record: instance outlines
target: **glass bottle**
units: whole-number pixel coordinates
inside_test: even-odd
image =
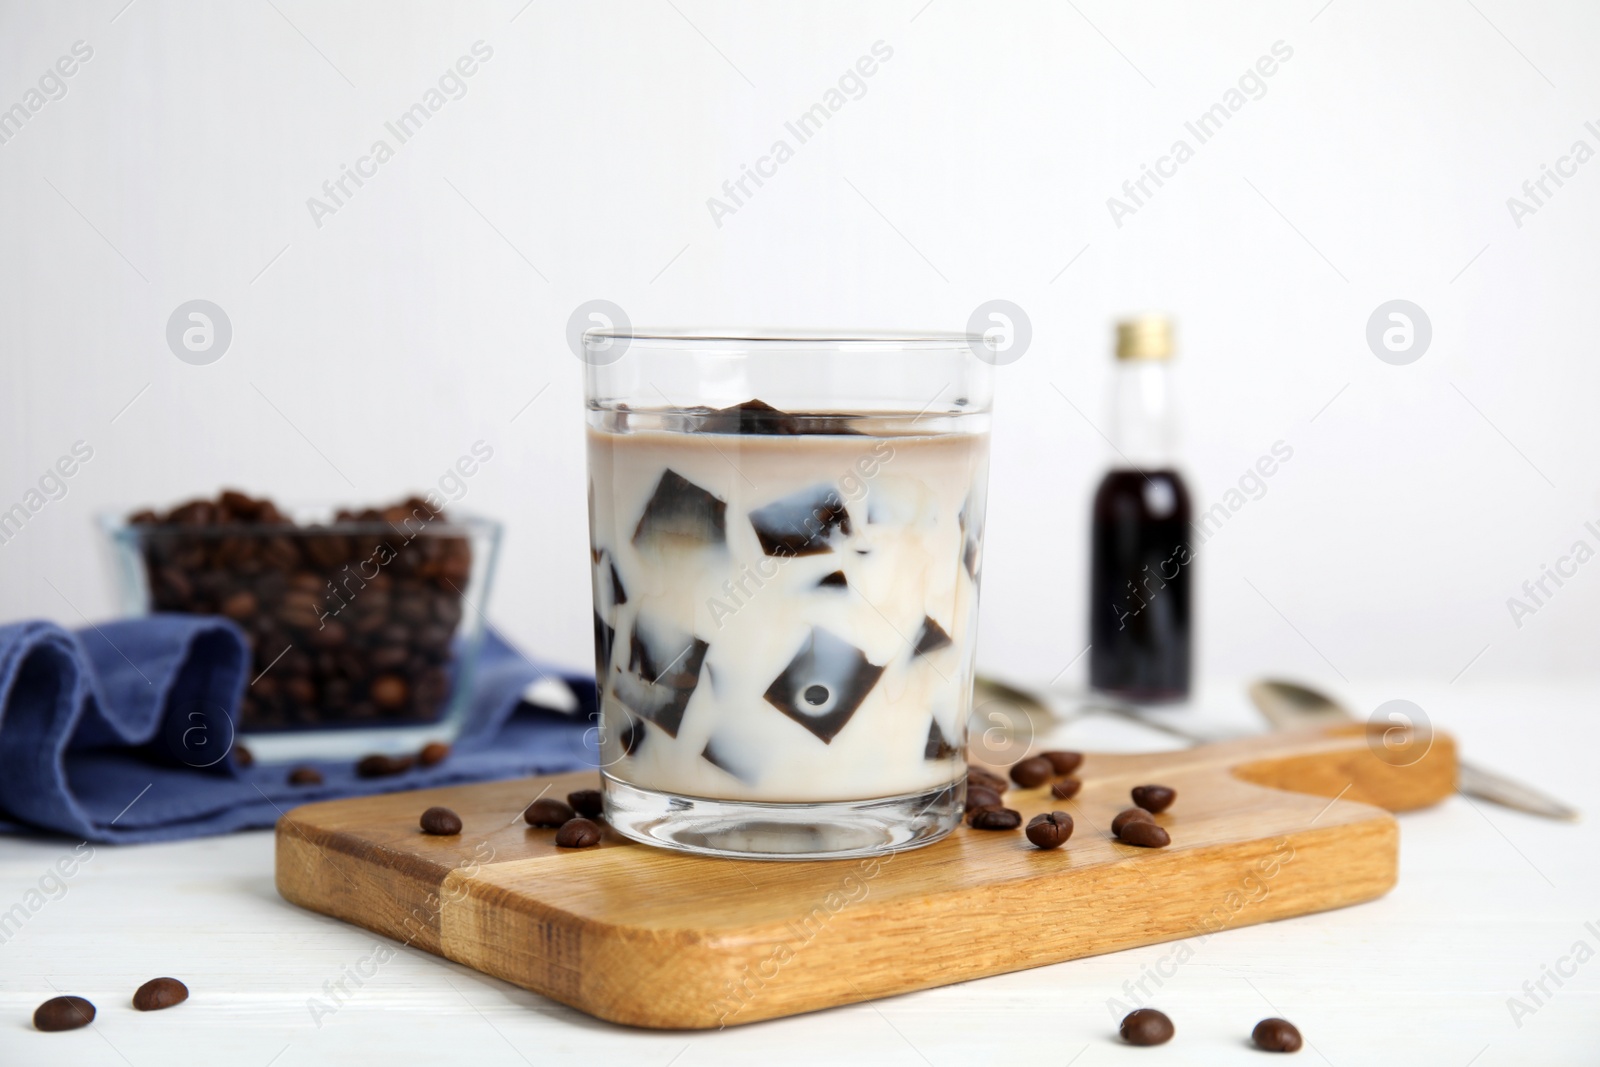
[[[1176,431],[1171,382],[1172,326],[1168,317],[1151,315],[1118,322],[1116,333],[1112,434],[1115,458],[1094,496],[1091,540],[1090,685],[1093,690],[1140,704],[1181,701],[1188,696],[1191,678],[1193,559],[1190,541],[1191,505],[1188,490],[1175,465]]]

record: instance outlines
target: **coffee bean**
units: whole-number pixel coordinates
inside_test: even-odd
[[[242,769],[251,767],[255,764],[253,754],[248,748],[241,744],[235,744],[232,754],[235,766]]]
[[[1034,788],[1049,780],[1055,772],[1050,760],[1040,756],[1025,759],[1012,766],[1010,770],[1010,777],[1016,784],[1024,788]]]
[[[418,627],[415,633],[414,644],[420,649],[431,650],[441,655],[447,654],[452,635],[450,628],[430,624]]]
[[[372,669],[379,671],[396,671],[404,668],[409,660],[409,651],[404,645],[386,645],[374,648],[368,656],[368,661]]]
[[[1054,849],[1065,843],[1070,837],[1074,828],[1073,818],[1065,812],[1052,812],[1039,815],[1030,820],[1025,831],[1029,841],[1041,849]]]
[[[1052,784],[1051,793],[1054,798],[1064,800],[1071,799],[1079,793],[1083,784],[1080,779],[1073,777],[1066,777]]]
[[[189,992],[184,983],[174,978],[161,977],[152,979],[140,986],[133,996],[133,1007],[141,1011],[150,1011],[168,1008],[188,1000]]]
[[[409,695],[409,688],[404,680],[395,674],[377,676],[371,684],[369,694],[374,704],[382,709],[392,711],[404,706]]]
[[[967,780],[970,785],[979,785],[991,789],[997,793],[1004,793],[1009,787],[1009,782],[1003,777],[986,769],[969,765],[967,769]]]
[[[302,705],[315,703],[317,696],[316,686],[308,676],[290,676],[284,682],[283,687],[285,692],[292,701]],[[264,678],[256,683],[257,687],[272,679]]]
[[[306,553],[315,563],[331,571],[347,561],[350,553],[348,540],[340,536],[316,536],[306,538],[303,546]]]
[[[186,602],[193,599],[194,593],[192,584],[183,571],[173,567],[161,569],[155,579],[156,585],[153,594],[158,603],[169,604]]]
[[[283,652],[273,673],[285,673],[291,675],[304,675],[312,672],[313,664],[310,654],[301,649],[290,647]]]
[[[427,744],[422,748],[417,757],[417,761],[421,766],[428,767],[434,766],[444,761],[451,754],[451,746],[443,742],[435,741]]]
[[[462,822],[459,816],[448,807],[434,806],[425,810],[420,819],[420,825],[423,832],[430,835],[445,836],[459,835],[462,830]]]
[[[1252,1039],[1257,1046],[1264,1051],[1290,1053],[1298,1051],[1302,1046],[1302,1038],[1297,1028],[1290,1022],[1281,1018],[1272,1017],[1263,1020],[1257,1024],[1252,1033]]]
[[[410,755],[373,754],[364,758],[357,763],[356,772],[359,777],[366,778],[386,777],[401,774],[411,769],[415,759]]]
[[[1169,787],[1158,785],[1144,785],[1135,787],[1131,791],[1133,802],[1139,807],[1153,813],[1162,813],[1175,801],[1176,792]]]
[[[1124,844],[1147,848],[1160,848],[1170,844],[1170,836],[1166,830],[1153,822],[1134,819],[1125,824],[1118,837]]]
[[[569,793],[567,797],[567,801],[577,815],[590,819],[599,819],[603,812],[603,799],[600,791],[593,789],[585,789]]]
[[[1150,813],[1138,807],[1123,810],[1112,820],[1111,829],[1113,834],[1120,836],[1126,825],[1132,821],[1154,822],[1153,818]]]
[[[552,798],[544,798],[535,801],[529,805],[522,815],[529,826],[549,828],[557,828],[576,817],[573,809],[567,804]]]
[[[407,627],[397,622],[387,622],[378,633],[378,638],[384,645],[404,648],[409,642],[410,632]]]
[[[1148,1008],[1141,1008],[1128,1014],[1121,1022],[1120,1033],[1123,1040],[1132,1045],[1141,1046],[1152,1046],[1167,1043],[1174,1035],[1175,1029],[1170,1019],[1160,1011]]]
[[[317,768],[310,766],[300,766],[293,769],[288,777],[289,784],[299,786],[321,785],[324,781],[323,775]]]
[[[183,526],[209,526],[215,521],[216,507],[210,501],[196,500],[174,508],[169,514],[166,521]]]
[[[1000,807],[1004,805],[1000,794],[987,787],[968,785],[966,796],[966,809],[971,810],[982,807]]]
[[[1055,775],[1069,775],[1075,772],[1083,762],[1083,754],[1074,751],[1055,750],[1043,752],[1039,755],[1051,762]]]
[[[266,539],[262,547],[262,558],[269,565],[276,568],[276,574],[292,570],[300,565],[301,557],[299,549],[290,538],[278,536]]]
[[[968,814],[969,825],[975,829],[986,830],[1013,830],[1021,825],[1021,814],[1013,809],[1002,807],[985,807],[972,810]]]
[[[602,837],[601,828],[595,823],[585,818],[572,818],[560,828],[555,836],[555,843],[558,847],[569,848],[586,848],[598,844]]]
[[[342,623],[330,618],[321,618],[317,629],[310,634],[308,639],[312,646],[321,649],[339,649],[346,645],[350,635],[347,627]]]
[[[341,678],[329,678],[322,682],[319,705],[324,712],[345,712],[352,705],[353,687],[348,680]]]
[[[394,606],[395,614],[401,621],[412,624],[421,624],[428,620],[430,612],[426,601],[420,595],[406,595],[396,600]]]
[[[223,600],[220,606],[220,613],[237,621],[244,621],[255,615],[259,609],[259,605],[256,595],[248,590],[240,590],[233,593]]]
[[[96,1010],[88,1000],[77,996],[57,996],[42,1003],[35,1011],[33,1018],[35,1028],[40,1031],[50,1032],[70,1030],[86,1026],[95,1018]]]

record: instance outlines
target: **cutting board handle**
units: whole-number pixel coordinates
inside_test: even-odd
[[[1289,750],[1241,762],[1231,770],[1236,777],[1258,785],[1370,804],[1396,813],[1431,806],[1449,797],[1456,789],[1458,773],[1457,749],[1451,736],[1437,731],[1418,731],[1361,722],[1306,732],[1327,742],[1310,750],[1293,734],[1268,735],[1290,742]]]

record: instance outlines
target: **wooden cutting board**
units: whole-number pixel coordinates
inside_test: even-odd
[[[489,973],[606,1020],[652,1028],[715,1028],[834,1006],[1367,901],[1387,892],[1397,881],[1398,825],[1390,813],[1435,804],[1455,788],[1456,756],[1451,739],[1436,733],[1425,756],[1405,767],[1382,759],[1360,724],[1334,730],[1272,735],[1154,755],[1089,755],[1079,773],[1085,787],[1073,801],[1053,801],[1047,788],[1008,791],[1005,802],[1027,817],[1063,809],[1077,822],[1073,838],[1057,851],[1035,850],[1021,833],[960,830],[930,847],[871,859],[777,863],[700,858],[609,837],[592,850],[557,850],[553,831],[527,828],[519,814],[532,799],[597,785],[595,772],[330,801],[296,808],[277,824],[276,884],[285,899]],[[1136,849],[1113,841],[1107,826],[1137,784],[1176,788],[1177,802],[1157,819],[1173,838],[1165,850]],[[426,837],[417,828],[421,811],[436,803],[456,810],[465,826],[458,837]]]

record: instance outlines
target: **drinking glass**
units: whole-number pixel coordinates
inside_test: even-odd
[[[991,341],[968,334],[727,334],[605,329],[585,333],[590,532],[603,789],[607,822],[628,838],[683,851],[749,858],[844,858],[925,845],[949,833],[962,813],[979,598],[993,376]]]

